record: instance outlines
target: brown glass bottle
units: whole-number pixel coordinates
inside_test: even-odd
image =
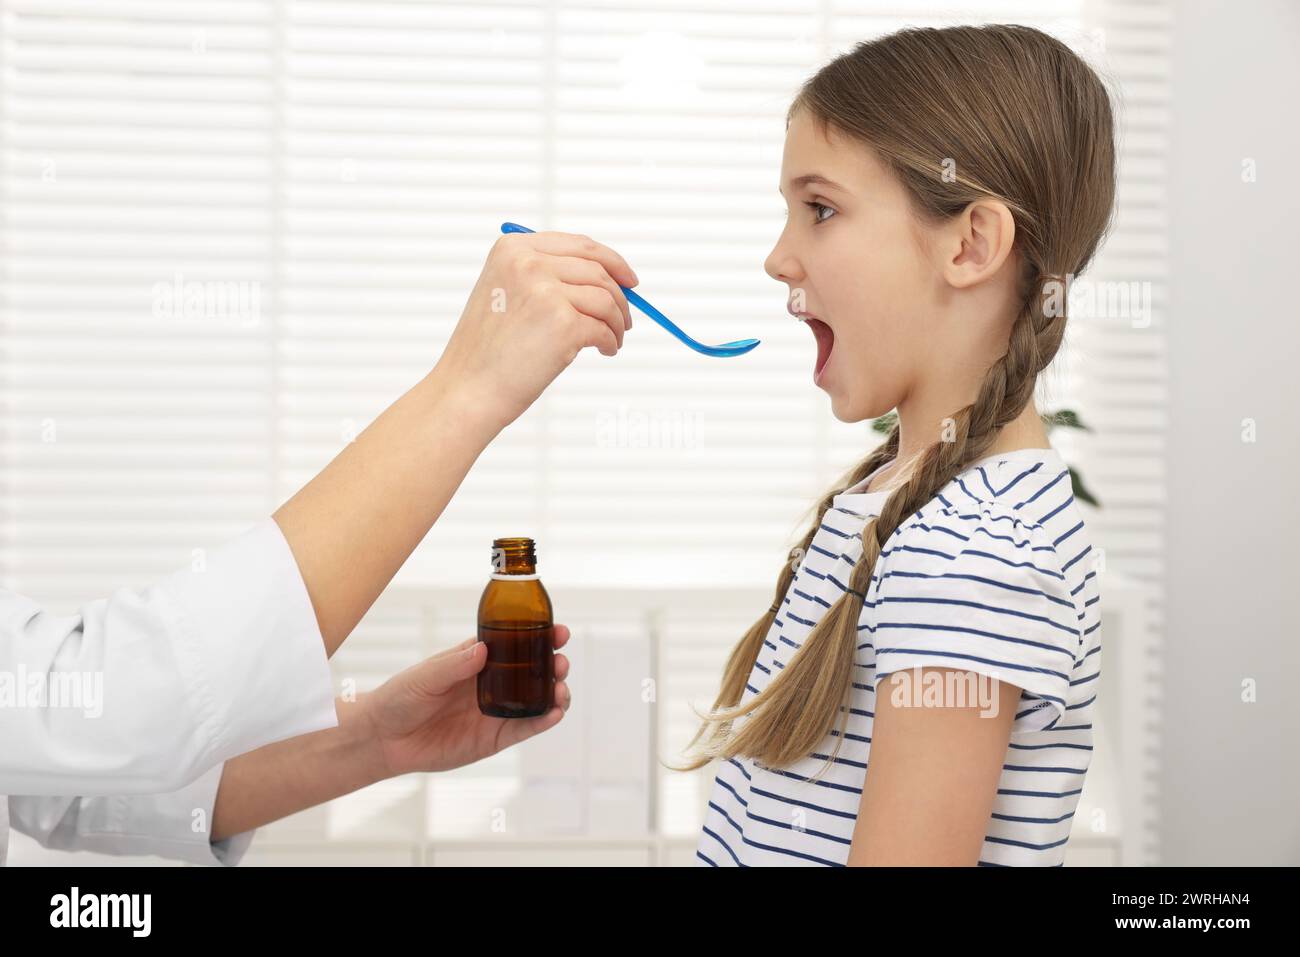
[[[493,574],[481,597],[478,612],[478,638],[487,645],[487,661],[477,680],[477,694],[480,711],[487,715],[505,718],[525,718],[544,714],[552,707],[554,696],[554,632],[551,601],[537,574],[534,541],[529,538],[498,538],[493,541]]]

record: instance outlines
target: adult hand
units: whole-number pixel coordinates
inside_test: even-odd
[[[483,715],[477,704],[476,677],[487,661],[486,645],[473,638],[398,673],[377,689],[360,697],[362,712],[368,723],[375,757],[380,773],[389,777],[417,771],[442,771],[473,763],[558,725],[572,700],[565,680],[570,666],[564,654],[555,653],[554,707],[544,715],[523,719],[505,719]],[[554,626],[554,642],[557,649],[569,641],[570,631],[565,625]]]
[[[634,287],[640,280],[620,254],[584,235],[545,231],[505,234],[496,240],[436,368],[471,394],[473,400],[501,429],[517,418],[574,359],[583,348],[594,345],[603,355],[612,356],[622,347],[625,330],[632,326],[630,308],[620,286]]]

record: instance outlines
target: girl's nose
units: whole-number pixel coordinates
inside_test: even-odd
[[[803,275],[796,259],[788,254],[779,242],[765,261],[764,267],[767,274],[777,281],[789,283],[798,282]]]

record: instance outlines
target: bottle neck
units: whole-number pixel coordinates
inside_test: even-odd
[[[493,578],[526,576],[536,577],[536,567],[535,546],[533,540],[528,538],[506,538],[494,540],[492,554]]]

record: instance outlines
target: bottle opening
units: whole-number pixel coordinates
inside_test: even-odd
[[[515,575],[534,574],[536,570],[535,540],[525,537],[494,538],[492,552],[492,566],[495,574]]]

